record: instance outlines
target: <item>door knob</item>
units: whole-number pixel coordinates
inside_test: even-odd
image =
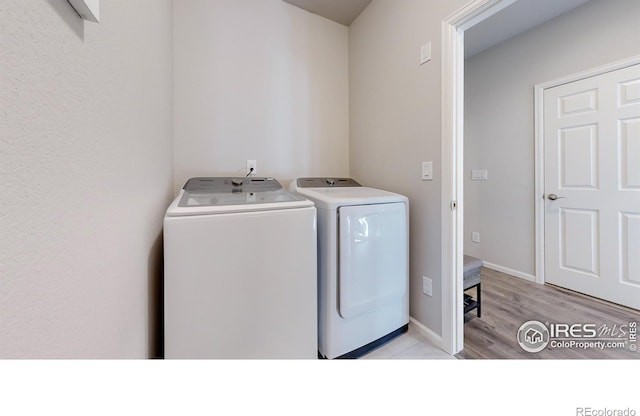
[[[547,197],[548,199],[553,201],[559,199],[566,198],[564,197],[560,197],[555,194],[549,194]]]

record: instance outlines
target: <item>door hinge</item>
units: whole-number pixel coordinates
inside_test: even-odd
[[[451,211],[455,211],[457,207],[457,201],[453,200],[454,201],[451,201],[450,205]]]

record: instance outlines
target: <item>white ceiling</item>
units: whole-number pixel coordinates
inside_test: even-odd
[[[465,58],[468,58],[508,39],[542,24],[585,3],[590,0],[518,0],[513,4],[465,31]]]
[[[344,25],[349,26],[355,19],[369,4],[373,0],[282,0],[286,2],[299,7],[312,13],[316,14]]]

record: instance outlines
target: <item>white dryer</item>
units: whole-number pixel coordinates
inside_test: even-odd
[[[318,222],[318,347],[320,355],[327,358],[356,358],[407,330],[409,318],[408,275],[408,200],[405,196],[377,189],[363,187],[353,179],[341,178],[297,178],[288,189],[314,202],[317,208]]]
[[[164,345],[166,358],[317,358],[317,303],[316,210],[311,202],[288,192],[273,178],[215,178],[191,178],[167,210],[164,220]]]

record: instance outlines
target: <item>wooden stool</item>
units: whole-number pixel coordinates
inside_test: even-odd
[[[483,261],[471,256],[464,255],[463,278],[463,290],[465,291],[474,287],[477,287],[477,300],[474,300],[472,296],[464,294],[464,314],[477,308],[477,316],[481,318],[481,268],[483,265]]]

